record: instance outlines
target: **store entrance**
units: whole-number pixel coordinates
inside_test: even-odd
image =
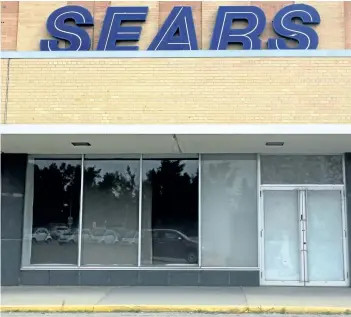
[[[261,271],[261,285],[320,286],[348,286],[348,279],[346,249],[346,233],[344,206],[344,192],[342,187],[334,186],[297,187],[293,186],[262,186],[261,191]]]

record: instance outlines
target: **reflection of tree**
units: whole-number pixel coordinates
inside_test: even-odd
[[[158,168],[148,171],[143,185],[149,185],[152,189],[152,228],[160,227],[177,229],[189,235],[197,236],[198,226],[198,171],[196,167],[196,175],[190,175],[184,171],[185,165],[191,163],[180,160],[161,160]],[[192,162],[196,164],[197,161]]]
[[[84,180],[84,227],[90,227],[94,221],[98,226],[117,227],[122,227],[130,229],[137,229],[138,212],[139,184],[136,175],[132,170],[133,164],[137,166],[138,161],[134,161],[122,169],[116,166],[116,171],[103,172],[101,168],[96,167],[97,164],[91,164],[85,169]]]
[[[38,164],[34,165],[34,175],[33,226],[46,226],[50,223],[67,223],[70,213],[73,218],[74,225],[77,225],[79,216],[79,205],[81,169],[79,163],[77,165],[59,161],[57,162],[52,162],[50,165],[42,167]]]
[[[83,227],[90,228],[95,221],[97,226],[120,227],[137,230],[138,226],[139,200],[139,161],[129,162],[125,167],[117,166],[115,170],[105,172],[102,161],[91,162],[87,161],[84,173],[84,194]],[[168,160],[161,160],[159,166],[148,171],[144,184],[152,187],[152,227],[165,227],[177,229],[189,235],[197,235],[198,217],[198,174],[196,161]],[[76,166],[73,162],[66,163],[54,160],[50,165],[43,167],[35,164],[34,215],[34,226],[48,225],[50,223],[66,223],[70,213],[70,208],[74,221],[74,225],[78,225],[79,215],[81,169],[79,162]],[[195,175],[190,175],[184,171],[185,166],[193,163]]]

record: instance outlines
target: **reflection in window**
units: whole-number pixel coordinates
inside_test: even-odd
[[[120,265],[124,266],[133,265],[137,265],[138,261],[139,192],[140,180],[140,160],[85,160],[84,185],[84,189],[82,235],[82,265]]]
[[[261,155],[261,180],[262,184],[343,184],[343,172],[342,155]]]
[[[142,230],[141,261],[142,265],[189,264],[198,264],[198,160],[178,160],[162,159],[160,160],[143,160],[143,187],[142,191],[143,195],[142,208]]]
[[[202,266],[215,267],[258,267],[257,209],[257,162],[255,156],[245,155],[203,155],[201,182],[202,212],[201,220],[202,236]]]
[[[78,237],[77,230],[79,221],[81,170],[81,164],[80,160],[41,160],[37,159],[32,163],[28,163],[26,195],[26,206],[27,212],[25,217],[24,230],[23,255],[23,264],[77,264],[78,252]]]

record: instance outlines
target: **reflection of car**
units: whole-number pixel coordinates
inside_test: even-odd
[[[121,239],[121,244],[138,244],[139,235],[138,232],[134,231],[130,231],[126,236]]]
[[[62,235],[60,234],[65,234],[70,232],[70,228],[69,230],[68,226],[63,226],[59,225],[61,226],[53,226],[51,229],[51,236],[56,239],[60,237]]]
[[[38,228],[33,230],[32,239],[33,242],[46,242],[48,243],[52,241],[52,238],[49,231],[45,228]]]
[[[176,230],[170,229],[153,229],[152,233],[153,257],[166,258],[183,259],[187,261],[188,263],[193,264],[197,263],[198,259],[198,242],[193,240],[192,240],[182,233]]]
[[[82,241],[85,242],[91,242],[92,240],[92,233],[90,229],[83,229],[82,232]]]
[[[61,244],[69,243],[73,244],[74,243],[78,243],[78,231],[79,230],[75,229],[74,230],[62,233],[59,237],[58,239],[58,243]]]
[[[119,242],[119,240],[118,236],[115,231],[104,228],[96,228],[91,231],[91,242],[94,242],[108,244],[114,244],[118,242]]]

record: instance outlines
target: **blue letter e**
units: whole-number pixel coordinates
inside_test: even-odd
[[[198,50],[198,47],[195,29],[194,22],[192,14],[192,8],[184,6],[179,6],[173,8],[160,30],[148,48],[148,50]]]
[[[122,26],[122,23],[126,21],[145,21],[147,16],[148,11],[148,7],[109,7],[106,12],[106,14],[97,47],[97,50],[106,51],[121,50],[125,51],[134,50],[138,50],[139,46],[128,46],[116,45],[118,41],[133,41],[137,42],[140,38],[141,30],[142,30],[140,26]]]
[[[40,51],[74,51],[89,50],[91,45],[91,40],[88,33],[78,26],[93,26],[93,18],[90,12],[86,8],[79,6],[65,6],[54,11],[49,17],[47,21],[47,27],[48,33],[57,39],[47,40],[40,40]],[[70,42],[70,46],[66,48],[59,48],[59,39]],[[65,23],[70,20],[73,20],[76,25],[70,25]]]
[[[289,47],[284,39],[268,39],[268,49],[279,49],[283,50],[292,49],[317,49],[319,40],[317,32],[308,26],[294,23],[294,19],[298,18],[305,24],[320,24],[320,17],[316,9],[308,5],[300,4],[293,4],[295,5],[290,5],[283,8],[275,15],[273,22],[273,27],[276,33],[281,36],[298,42],[298,46],[293,48]]]
[[[219,6],[218,12],[214,29],[210,46],[210,50],[225,50],[229,44],[236,43],[242,43],[244,51],[245,50],[261,49],[261,41],[259,37],[264,30],[266,23],[266,18],[264,13],[260,8],[253,6]],[[232,29],[232,25],[235,20],[246,20],[249,25],[243,29]]]

